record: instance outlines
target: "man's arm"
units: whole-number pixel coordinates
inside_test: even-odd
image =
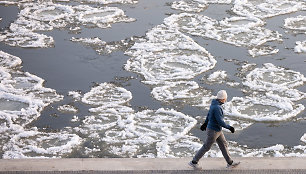
[[[218,108],[218,106],[215,110],[214,114],[215,113],[216,122],[217,121],[219,125],[227,129],[230,129],[231,126],[226,124],[223,119],[223,113],[221,109],[222,108]]]
[[[201,124],[203,125],[199,128],[203,131],[207,131],[206,130],[208,124],[209,118],[209,113],[208,113],[205,120],[204,124]]]

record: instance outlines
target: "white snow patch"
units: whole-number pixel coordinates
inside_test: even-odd
[[[78,110],[75,106],[69,105],[61,105],[63,106],[59,106],[57,109],[61,112],[65,112],[76,113],[78,112]]]
[[[235,13],[242,16],[254,17],[261,18],[267,18],[275,16],[280,15],[296,12],[304,9],[305,7],[305,2],[302,2],[298,0],[263,0],[259,1],[243,0],[235,0],[234,3],[232,10]]]
[[[151,93],[155,99],[156,99],[162,102],[171,103],[175,103],[175,105],[183,105],[187,103],[190,105],[195,106],[208,107],[210,103],[209,103],[212,97],[211,92],[200,87],[199,86],[196,82],[192,81],[180,81],[176,82],[170,82],[166,83],[162,86],[153,88],[152,92]]]
[[[273,31],[263,28],[264,22],[258,18],[250,17],[235,17],[227,18],[221,21],[217,21],[206,16],[198,14],[181,13],[172,15],[164,20],[164,22],[167,26],[175,28],[183,33],[187,33],[192,35],[197,36],[213,39],[238,46],[241,46],[253,49],[252,48],[260,46],[267,42],[276,41],[281,41],[281,35],[277,31]],[[276,50],[273,50],[269,53],[267,52],[270,50],[265,50],[265,54],[273,54]]]
[[[304,41],[298,41],[297,40],[296,45],[294,49],[294,52],[301,53],[306,53],[306,40]]]
[[[137,42],[128,50],[125,53],[131,57],[125,66],[126,70],[135,72],[144,76],[144,83],[153,85],[166,83],[166,81],[181,80],[188,80],[214,67],[217,61],[205,49],[194,42],[191,38],[172,28],[164,25],[160,25],[155,27],[146,34],[146,39],[141,40],[141,42]]]

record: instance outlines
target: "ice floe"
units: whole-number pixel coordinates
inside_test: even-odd
[[[250,17],[236,17],[226,18],[220,22],[216,20],[200,14],[194,14],[182,13],[178,14],[172,15],[164,20],[164,23],[169,26],[177,28],[180,32],[212,39],[213,39],[238,46],[241,46],[249,48],[257,48],[263,47],[266,42],[277,41],[281,41],[281,35],[277,31],[273,31],[263,28],[264,22],[258,18]],[[264,54],[272,54],[278,52],[275,50],[265,49]]]
[[[166,81],[183,80],[188,80],[214,67],[217,61],[202,47],[195,42],[189,37],[175,29],[164,25],[160,25],[155,27],[146,34],[146,39],[144,39],[140,42],[137,42],[128,50],[124,53],[132,57],[127,62],[125,66],[125,70],[136,72],[144,76],[144,83],[151,84],[162,84]]]
[[[274,49],[273,47],[267,46],[263,46],[258,48],[256,47],[255,47],[248,51],[251,56],[253,57],[262,56],[275,54],[279,52],[279,49]]]
[[[233,97],[233,99],[225,104],[225,113],[230,116],[235,117],[246,119],[250,121],[284,121],[295,116],[305,109],[304,105],[299,104],[295,104],[287,100],[281,101],[283,100],[274,100],[264,96],[260,97],[252,96],[245,97]]]
[[[250,89],[243,90],[247,95],[244,97],[233,97],[233,99],[225,104],[225,110],[226,114],[230,116],[235,117],[246,119],[252,121],[284,121],[293,117],[297,115],[305,109],[304,105],[300,104],[296,104],[295,102],[302,99],[306,97],[305,93],[293,88],[304,84],[306,80],[304,76],[301,73],[286,69],[281,67],[277,67],[270,63],[265,63],[262,68],[256,68],[249,72],[242,83]],[[252,64],[244,65],[246,71]]]
[[[125,89],[120,87],[116,87],[115,85],[107,83],[103,83],[96,87],[92,88],[90,92],[86,93],[82,99],[82,102],[92,105],[99,105],[97,106],[104,105],[123,104],[127,102],[132,99],[132,95],[131,92],[130,92]]]
[[[55,29],[68,29],[72,31],[77,31],[81,29],[80,26],[106,28],[111,27],[111,24],[121,22],[131,22],[136,20],[128,17],[124,14],[124,11],[116,7],[93,7],[86,5],[81,5],[73,6],[53,3],[51,2],[45,2],[39,3],[29,3],[23,4],[20,12],[17,19],[10,25],[9,29],[1,33],[0,41],[3,41],[7,44],[12,46],[29,47],[50,47],[54,46],[54,41],[52,37],[41,34],[35,32],[40,31],[49,31]]]
[[[259,1],[243,0],[235,0],[234,3],[232,10],[235,13],[242,16],[248,16],[260,18],[266,18],[284,14],[286,14],[299,11],[304,9],[306,4],[304,2],[297,0],[263,0]]]
[[[266,63],[262,68],[257,68],[252,71],[246,76],[246,81],[242,83],[249,87],[253,90],[264,91],[271,91],[276,94],[283,97],[287,98],[293,101],[296,101],[305,98],[305,93],[304,93],[292,88],[305,84],[306,79],[303,74],[300,73],[295,71],[290,70],[286,70],[286,69],[281,67],[277,67],[270,63]]]
[[[171,6],[171,8],[178,10],[184,11],[187,12],[200,12],[206,9],[204,8],[207,8],[208,4],[206,3],[200,3],[193,0],[186,0],[182,1],[174,1]]]
[[[78,111],[78,110],[75,106],[69,105],[62,105],[57,108],[57,109],[62,112],[64,112],[77,113]]]
[[[306,16],[299,15],[299,16],[294,17],[286,18],[284,22],[284,27],[293,31],[304,32],[302,33],[306,34]],[[296,45],[294,49],[294,52],[299,53],[305,53],[306,51],[306,41],[296,41]]]
[[[208,83],[222,83],[227,79],[227,75],[226,71],[223,71],[220,70],[216,71],[211,74],[207,77],[203,77],[202,80]]]
[[[231,0],[181,0],[179,1],[175,1],[171,4],[171,8],[178,10],[180,10],[186,12],[193,12],[197,13],[203,11],[207,8],[209,4],[230,4],[231,2]]]
[[[107,4],[115,4],[113,3],[122,4],[133,4],[138,3],[138,0],[72,0],[70,1],[74,1],[82,3],[89,3],[102,4],[106,5]],[[64,1],[68,1],[70,0],[66,0]],[[64,0],[60,0],[62,1]]]
[[[211,92],[200,87],[199,86],[196,82],[192,81],[179,81],[177,82],[169,82],[161,86],[153,88],[152,93],[153,97],[157,100],[164,102],[171,103],[177,106],[182,105],[188,104],[192,106],[197,106],[208,107],[210,103],[210,101],[212,97]]]
[[[300,140],[305,143],[306,143],[306,132],[301,138]]]
[[[0,0],[0,6],[1,4],[4,5],[18,5],[22,3],[34,2],[33,1],[35,0]]]
[[[21,71],[21,59],[17,57],[4,52],[0,51],[0,120],[1,129],[0,142],[0,153],[3,158],[20,158],[43,157],[60,157],[71,152],[73,148],[80,144],[80,138],[75,134],[69,134],[65,132],[51,133],[37,131],[37,128],[28,128],[28,125],[39,117],[43,109],[51,103],[62,100],[63,96],[57,94],[55,90],[43,86],[44,80],[30,73]]]
[[[80,143],[81,139],[80,137],[74,134],[70,134],[66,132],[52,133],[46,133],[40,132],[36,130],[31,130],[27,131],[23,131],[18,134],[16,134],[11,137],[9,142],[5,144],[3,148],[5,152],[2,157],[7,159],[14,158],[38,158],[55,157],[59,157],[71,153],[73,148],[77,147]]]
[[[128,101],[132,99],[131,93],[125,89],[109,83],[103,83],[98,86],[92,88],[88,93],[84,94],[82,101],[93,107],[89,109],[91,115],[86,116],[81,121],[81,125],[69,130],[80,135],[84,141],[84,155],[90,156],[94,156],[98,154],[108,154],[117,155],[121,157],[135,157],[139,156],[162,157],[167,157],[175,154],[169,146],[176,148],[175,146],[178,142],[183,144],[188,141],[192,144],[192,139],[198,139],[189,135],[189,131],[194,127],[197,122],[195,119],[182,113],[176,111],[172,109],[167,109],[161,108],[155,111],[153,110],[145,110],[136,112],[128,106]],[[189,148],[193,148],[189,145],[185,145]]]
[[[69,91],[68,94],[68,96],[72,96],[73,99],[77,101],[81,100],[81,98],[82,96],[80,91]]]
[[[296,45],[294,49],[295,52],[300,53],[306,53],[306,41],[298,41],[297,40]]]
[[[306,16],[299,15],[299,16],[288,18],[286,18],[284,22],[285,22],[284,27],[288,29],[295,30],[299,30],[306,31]]]
[[[79,42],[94,49],[98,54],[110,54],[115,51],[121,50],[124,51],[128,48],[134,43],[133,38],[132,36],[132,38],[119,41],[108,42],[103,41],[99,38],[95,37],[96,38],[78,38],[72,37],[71,41],[74,42]]]

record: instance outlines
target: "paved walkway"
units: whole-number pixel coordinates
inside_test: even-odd
[[[190,173],[194,174],[199,173],[220,174],[224,173],[229,174],[257,174],[261,173],[278,174],[288,173],[293,174],[306,174],[306,158],[234,158],[242,163],[236,168],[232,169],[226,169],[226,164],[224,158],[205,158],[201,159],[200,164],[204,171],[195,171],[187,165],[191,158],[178,158],[156,159],[139,159],[133,158],[129,159],[125,158],[113,158],[109,159],[105,158],[89,158],[79,159],[67,158],[65,159],[28,159],[6,160],[0,160],[0,174],[5,173],[12,173],[29,174],[44,173],[79,174],[88,174],[109,173],[113,174],[122,173],[134,173],[138,174],[155,173],[165,174],[174,173]]]

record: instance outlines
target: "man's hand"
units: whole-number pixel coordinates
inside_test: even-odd
[[[202,131],[206,131],[207,126],[208,125],[204,123],[200,128]]]
[[[230,129],[231,133],[234,133],[235,131],[234,127],[230,126],[229,131]]]

